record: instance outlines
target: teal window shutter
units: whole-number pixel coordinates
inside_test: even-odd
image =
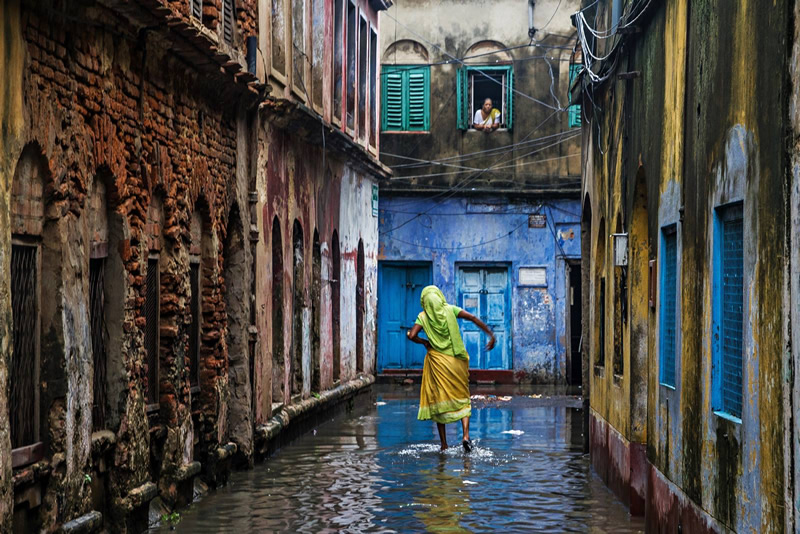
[[[506,89],[507,93],[506,102],[506,117],[501,117],[501,121],[505,122],[507,130],[511,130],[513,126],[513,108],[514,86],[514,80],[513,67],[509,66],[507,69],[506,78]]]
[[[430,68],[426,66],[417,67],[401,66],[384,66],[382,68],[382,131],[427,131],[430,126]]]
[[[568,109],[568,128],[581,127],[582,123],[581,118],[581,104],[572,104],[572,98],[571,89],[568,92],[569,101],[570,105]],[[572,63],[569,68],[569,88],[571,88],[575,79],[581,71],[583,67],[581,63]]]
[[[429,107],[429,68],[422,69],[410,69],[405,72],[407,79],[407,119],[403,129],[409,131],[427,131],[429,128],[429,115],[428,111]]]
[[[382,71],[382,130],[402,130],[403,126],[403,75],[402,71],[393,67],[383,66]]]
[[[456,89],[457,93],[457,129],[466,130],[470,125],[471,117],[469,117],[469,106],[468,97],[469,95],[467,82],[468,80],[468,69],[465,67],[460,67],[457,71],[457,85]]]

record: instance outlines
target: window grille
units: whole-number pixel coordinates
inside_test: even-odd
[[[147,270],[145,294],[145,316],[146,320],[145,333],[145,344],[147,363],[147,404],[156,406],[159,402],[159,341],[158,337],[160,296],[159,258],[149,258],[147,264]]]
[[[579,63],[572,63],[569,67],[569,84],[568,97],[570,105],[568,109],[568,128],[581,127],[582,123],[581,114],[581,104],[572,104],[572,94],[571,90],[574,80],[580,73],[583,68],[583,65]]]
[[[191,297],[190,302],[191,310],[191,322],[189,346],[189,377],[191,386],[197,386],[199,382],[199,347],[200,325],[200,264],[193,261],[190,265],[190,275]]]
[[[464,130],[472,128],[473,117],[482,104],[484,99],[488,97],[492,99],[494,107],[499,107],[501,114],[501,127],[513,129],[514,80],[513,65],[481,65],[479,66],[463,66],[457,70],[457,127]]]
[[[105,258],[90,259],[89,287],[90,293],[90,311],[91,333],[94,369],[93,386],[93,410],[92,417],[94,430],[104,429],[106,424],[105,412],[106,402],[106,393],[107,361],[105,339],[105,306],[104,283]]]
[[[663,242],[662,263],[661,301],[660,320],[661,325],[660,360],[661,364],[660,383],[671,387],[675,386],[677,312],[677,233],[674,226],[662,230]]]
[[[344,56],[344,0],[334,0],[334,42],[333,46],[334,62],[333,76],[334,92],[334,107],[333,114],[335,119],[341,120],[342,114],[343,82]]]
[[[222,0],[223,37],[224,41],[229,44],[233,43],[234,36],[235,14],[235,5],[234,7],[235,0]]]
[[[430,70],[429,66],[382,66],[382,90],[383,94],[382,113],[382,130],[387,131],[429,131]]]
[[[202,20],[202,0],[190,0],[191,16],[198,20]]]
[[[37,346],[39,314],[38,303],[38,277],[37,246],[12,244],[11,267],[11,288],[13,323],[13,354],[11,360],[10,387],[11,391],[10,410],[11,446],[17,448],[33,444],[38,441],[38,390],[39,364]]]
[[[721,368],[722,373],[720,386],[721,390],[722,412],[741,418],[743,390],[742,378],[743,370],[743,226],[742,206],[739,205],[727,208],[721,212],[721,264],[719,269],[721,294],[720,311],[721,320],[720,329],[721,334],[720,345],[722,363]]]

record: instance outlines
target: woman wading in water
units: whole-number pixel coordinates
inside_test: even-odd
[[[473,448],[469,436],[469,420],[471,413],[469,385],[469,356],[465,348],[456,318],[470,320],[490,336],[486,349],[491,350],[496,342],[494,334],[488,326],[472,314],[456,306],[448,305],[442,292],[435,286],[428,286],[422,290],[421,303],[423,310],[418,316],[415,326],[406,334],[410,341],[424,345],[427,349],[423,370],[418,420],[432,420],[436,422],[441,443],[441,450],[448,449],[445,424],[461,420],[463,432],[463,448],[468,452]],[[425,332],[427,339],[418,337],[421,330]]]

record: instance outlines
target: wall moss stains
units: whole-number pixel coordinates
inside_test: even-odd
[[[643,304],[641,287],[631,275],[631,330],[623,330],[623,351],[630,351],[630,361],[648,361],[640,373],[630,374],[631,395],[610,384],[608,368],[592,377],[591,409],[627,438],[646,443],[649,466],[670,482],[668,499],[651,485],[647,510],[665,523],[647,523],[674,528],[686,510],[697,511],[735,531],[784,531],[795,523],[787,503],[794,501],[793,435],[790,388],[786,378],[790,307],[797,284],[788,280],[787,248],[792,241],[789,220],[792,182],[785,136],[790,117],[789,76],[779,74],[791,64],[787,44],[795,39],[788,29],[791,2],[688,2],[674,0],[648,10],[641,18],[642,32],[625,40],[615,71],[641,71],[641,76],[624,85],[613,78],[592,88],[583,105],[596,103],[597,127],[583,130],[583,188],[592,205],[592,221],[613,221],[620,211],[629,237],[629,259],[643,275],[645,258],[656,261],[656,282],[660,273],[660,228],[670,224],[677,224],[679,264],[679,342],[675,390],[659,384],[659,292],[657,286],[655,307]],[[714,299],[714,210],[736,200],[744,202],[743,411],[740,424],[717,414],[713,381],[719,369],[714,362],[713,310],[719,305]],[[593,312],[599,277],[613,277],[608,264],[592,267],[594,282],[588,313]],[[604,143],[622,129],[621,148]],[[617,101],[622,99],[629,114],[620,114]],[[637,229],[647,227],[644,245]],[[608,15],[600,2],[600,22]],[[637,217],[637,204],[649,207]]]

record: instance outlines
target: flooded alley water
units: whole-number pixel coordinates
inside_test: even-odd
[[[448,425],[449,451],[440,452],[434,423],[416,421],[418,386],[403,389],[376,386],[372,406],[333,419],[292,443],[250,471],[233,473],[229,485],[197,501],[182,513],[176,531],[189,533],[254,532],[600,532],[626,533],[643,532],[643,523],[629,514],[591,470],[588,456],[582,453],[582,416],[578,399],[568,397],[536,398],[520,394],[507,401],[494,399],[474,400],[471,433],[477,449],[465,455],[460,446],[460,425]]]

